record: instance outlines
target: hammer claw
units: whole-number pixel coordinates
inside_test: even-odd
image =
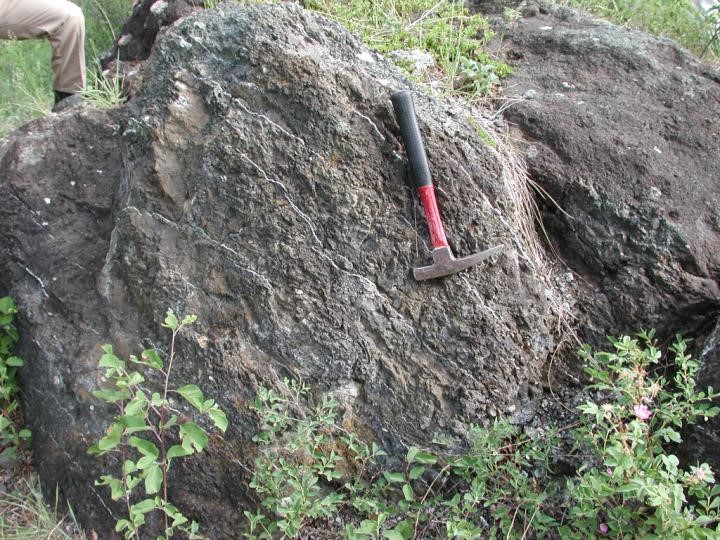
[[[413,268],[413,275],[417,281],[441,277],[459,272],[472,266],[502,250],[503,246],[502,243],[484,251],[461,258],[455,258],[449,246],[442,246],[433,249],[433,264],[428,266]]]

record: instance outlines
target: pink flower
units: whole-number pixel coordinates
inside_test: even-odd
[[[702,468],[698,467],[694,467],[693,470],[694,476],[697,480],[698,481],[703,482],[701,481],[705,480],[706,474],[704,470]]]
[[[609,526],[605,523],[600,523],[598,527],[599,532],[604,535],[606,535],[609,531]]]
[[[645,404],[634,405],[634,412],[637,418],[641,420],[648,420],[652,415],[652,413]]]

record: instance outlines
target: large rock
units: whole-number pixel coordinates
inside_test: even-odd
[[[626,29],[548,3],[531,1],[523,7],[523,18],[503,35],[503,50],[516,71],[506,82],[505,119],[513,126],[515,135],[526,142],[522,145],[531,177],[552,199],[538,195],[549,243],[578,277],[578,305],[580,309],[580,333],[583,339],[598,339],[607,334],[633,332],[642,327],[656,327],[664,337],[679,331],[689,336],[703,335],[717,318],[720,307],[720,117],[720,74],[669,41]]]
[[[201,0],[134,0],[131,14],[121,30],[119,37],[105,56],[103,68],[111,61],[132,62],[146,60],[149,56],[158,34],[164,28],[170,26],[176,21],[188,15],[196,9],[201,8],[205,3]]]
[[[559,258],[575,274],[576,330],[581,339],[606,348],[605,336],[633,333],[642,328],[656,327],[661,342],[669,343],[677,332],[694,339],[690,349],[702,365],[697,389],[718,388],[718,332],[720,299],[720,74],[669,41],[618,27],[545,2],[530,1],[523,5],[523,17],[503,34],[503,49],[515,72],[505,83],[504,116],[525,157],[529,174],[539,188],[537,198],[546,239]],[[672,450],[691,465],[705,461],[720,466],[720,420],[715,419],[686,430],[684,446]]]
[[[414,282],[410,269],[430,260],[426,226],[412,188],[405,183],[406,162],[389,99],[391,92],[408,86],[388,64],[334,24],[293,6],[230,6],[194,13],[163,34],[143,70],[144,84],[129,105],[111,112],[89,110],[44,118],[18,131],[0,145],[0,219],[4,232],[0,262],[8,292],[17,299],[22,311],[25,407],[41,477],[49,491],[57,484],[86,524],[106,537],[120,511],[109,502],[109,492],[92,484],[109,463],[88,458],[85,450],[102,435],[112,412],[90,395],[103,384],[97,365],[101,343],[112,342],[121,356],[168,343],[160,327],[166,308],[199,315],[199,322],[181,343],[174,379],[179,384],[196,382],[229,413],[230,427],[223,440],[214,439],[206,456],[175,467],[171,499],[188,514],[201,520],[212,538],[235,538],[249,497],[245,467],[251,461],[256,422],[248,406],[260,385],[273,386],[284,376],[303,379],[317,392],[332,392],[342,403],[347,424],[393,453],[410,443],[427,444],[439,433],[462,437],[467,426],[503,414],[538,391],[542,364],[554,346],[557,317],[551,304],[559,295],[539,261],[528,259],[517,228],[526,217],[515,203],[523,185],[509,185],[496,151],[481,143],[462,110],[416,95],[416,105],[449,235],[458,254],[469,254],[501,242],[507,246],[501,254],[465,273],[432,282]]]

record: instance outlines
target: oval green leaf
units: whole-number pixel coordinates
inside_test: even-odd
[[[147,469],[147,474],[145,478],[145,489],[147,494],[151,495],[159,492],[162,485],[163,479],[163,475],[162,470],[157,464]]]
[[[192,422],[190,422],[180,425],[180,432],[184,447],[189,445],[193,447],[199,452],[203,450],[207,444],[208,438],[204,431],[196,424]]]
[[[224,433],[228,426],[228,422],[226,414],[218,408],[213,408],[208,411],[208,414],[212,420],[216,427]]]

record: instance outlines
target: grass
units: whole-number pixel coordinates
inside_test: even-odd
[[[349,2],[339,2],[335,0],[304,0],[305,7],[318,11],[336,20],[345,27],[359,35],[370,48],[386,54],[418,82],[428,83],[430,89],[440,86],[441,92],[446,95],[460,94],[469,99],[486,95],[511,71],[509,66],[489,55],[484,49],[493,35],[487,20],[481,14],[472,14],[462,3],[455,0],[353,0]],[[420,67],[412,59],[418,51],[430,54],[433,64]]]
[[[119,68],[119,63],[116,63],[116,68],[115,73],[108,77],[100,73],[93,71],[88,74],[88,81],[86,86],[80,94],[83,96],[84,100],[94,106],[101,108],[110,108],[118,105],[124,102],[126,98],[123,94],[122,80]]]
[[[35,539],[58,540],[86,540],[70,507],[65,513],[60,511],[60,505],[57,493],[52,508],[43,497],[38,478],[34,475],[21,483],[13,493],[0,493],[0,538],[7,540],[24,540]]]
[[[617,24],[645,31],[657,35],[671,38],[695,54],[714,64],[720,63],[720,41],[715,34],[720,21],[720,11],[717,5],[707,16],[694,8],[691,0],[559,0],[560,3],[585,10]]]
[[[4,136],[12,130],[33,118],[40,116],[49,112],[52,102],[50,59],[51,53],[49,44],[33,40],[20,42],[10,41],[0,41],[0,137]]]
[[[13,130],[34,118],[47,114],[51,109],[53,100],[52,85],[52,72],[50,68],[51,50],[50,44],[44,40],[9,41],[4,40],[0,42],[0,139]],[[110,47],[121,26],[129,15],[132,3],[128,0],[79,0],[75,2],[82,7],[86,21],[86,44],[85,49],[88,72],[93,74],[96,70],[99,56]]]

